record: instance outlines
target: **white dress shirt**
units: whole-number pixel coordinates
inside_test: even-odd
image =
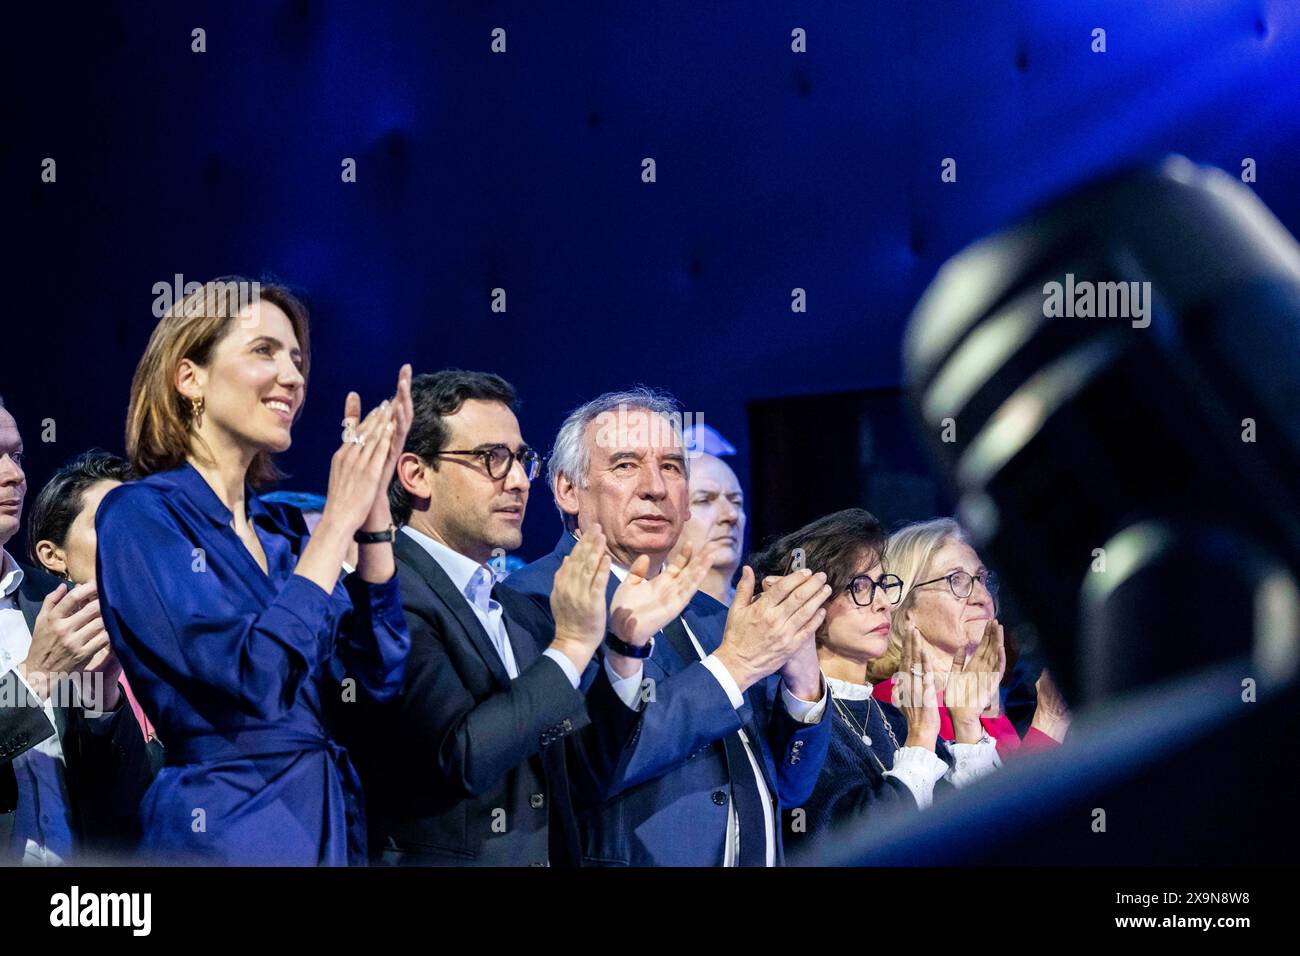
[[[491,591],[496,582],[495,573],[488,567],[455,551],[408,525],[401,530],[423,548],[440,566],[466,600],[488,635],[510,679],[518,678],[519,673],[513,649],[504,618],[502,605],[491,597]],[[581,676],[574,664],[563,652],[548,647],[543,653],[558,664],[574,688],[578,688]]]
[[[65,760],[55,718],[52,696],[44,701],[44,714],[56,732],[13,759],[18,795],[14,829],[14,843],[23,842],[23,865],[58,865],[69,859],[74,849],[73,825],[64,776]],[[7,551],[0,549],[0,673],[12,670],[31,696],[35,694],[16,668],[28,657],[32,637],[16,597],[23,578],[23,571]]]
[[[765,827],[765,863],[770,867],[776,864],[775,812],[771,793],[744,727],[737,730],[747,756],[761,797]],[[706,653],[683,616],[683,627],[701,661],[722,687],[733,707],[739,711],[745,704],[744,696],[735,680],[725,666],[715,655]],[[821,720],[829,699],[825,683],[820,700],[813,702],[804,701],[791,693],[781,680],[780,693],[788,713],[797,721],[808,724],[817,723]],[[606,669],[615,690],[626,705],[636,711],[643,699],[639,693],[640,673],[635,678],[619,679],[606,660]],[[723,866],[736,866],[739,856],[740,826],[733,802],[729,798],[727,830]],[[624,581],[629,569],[613,562],[610,569],[620,581]]]

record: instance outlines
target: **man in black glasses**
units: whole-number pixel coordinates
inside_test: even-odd
[[[412,639],[402,696],[390,706],[364,700],[341,704],[339,720],[366,786],[372,858],[396,865],[561,865],[578,861],[566,739],[589,725],[580,679],[605,633],[605,595],[608,568],[600,538],[555,574],[554,624],[534,603],[497,582],[499,559],[522,543],[521,526],[540,458],[523,440],[515,413],[515,391],[504,379],[490,373],[446,370],[413,378],[414,420],[390,490],[391,513],[401,526],[394,545],[402,600]]]

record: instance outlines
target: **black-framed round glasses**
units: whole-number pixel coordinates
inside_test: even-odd
[[[877,581],[864,574],[853,577],[847,588],[855,604],[862,607],[868,607],[873,603],[877,587],[882,589],[887,601],[892,605],[897,605],[901,599],[904,585],[902,579],[893,574],[884,574]]]
[[[914,588],[943,581],[947,582],[954,596],[963,600],[969,598],[973,590],[975,581],[979,581],[992,599],[996,600],[999,586],[999,582],[995,572],[985,569],[974,575],[962,570],[954,571],[944,576],[916,584]]]
[[[506,477],[514,461],[518,460],[530,482],[534,480],[540,472],[543,457],[531,447],[524,446],[517,452],[512,451],[509,447],[503,444],[496,444],[485,448],[466,450],[446,450],[439,453],[437,457],[445,455],[466,455],[479,457],[483,462],[489,476],[496,481]]]

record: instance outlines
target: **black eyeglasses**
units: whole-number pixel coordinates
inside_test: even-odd
[[[524,446],[516,453],[503,444],[497,444],[482,449],[464,450],[449,450],[439,453],[436,457],[447,455],[469,455],[479,457],[483,462],[489,476],[496,481],[506,477],[514,461],[518,460],[530,482],[539,474],[543,458],[534,449]]]
[[[884,574],[878,580],[874,580],[864,573],[851,579],[847,588],[855,604],[861,607],[867,607],[873,604],[876,588],[882,589],[888,602],[892,605],[897,605],[901,599],[904,585],[902,579],[893,574]]]
[[[979,581],[984,587],[991,598],[996,600],[999,584],[996,574],[992,571],[985,569],[974,575],[962,570],[954,571],[944,576],[914,585],[915,588],[943,581],[947,582],[954,596],[960,599],[967,599],[972,593],[975,581]]]

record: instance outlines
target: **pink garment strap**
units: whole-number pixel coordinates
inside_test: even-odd
[[[146,743],[155,738],[156,734],[154,727],[144,712],[125,676],[121,675],[118,680],[123,691],[141,729]]]

